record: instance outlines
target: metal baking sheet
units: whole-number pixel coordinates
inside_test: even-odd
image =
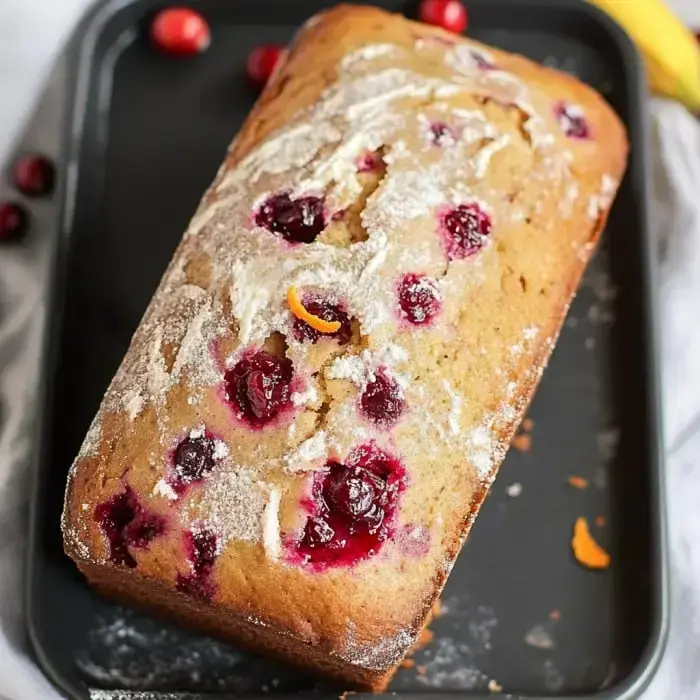
[[[643,88],[638,57],[625,35],[593,7],[573,0],[470,0],[470,36],[574,73],[603,92],[628,125],[632,158],[600,250],[571,309],[562,337],[528,415],[533,424],[510,452],[444,592],[442,613],[431,626],[434,638],[413,656],[414,666],[401,669],[389,690],[407,698],[473,698],[497,696],[500,688],[511,697],[634,698],[649,679],[661,653],[666,633],[666,552],[653,316],[654,296],[652,250],[648,236]],[[97,5],[78,29],[68,56],[67,126],[61,162],[60,236],[55,257],[39,430],[29,567],[29,631],[38,659],[47,674],[69,698],[162,700],[166,698],[254,698],[289,695],[336,699],[341,691],[309,676],[119,607],[95,596],[62,552],[59,521],[66,472],[133,331],[201,195],[212,178],[229,142],[256,98],[243,77],[244,57],[259,42],[286,42],[304,19],[327,4],[318,0],[203,0],[193,3],[213,24],[211,50],[191,61],[173,60],[153,52],[145,36],[148,17],[159,3],[149,0],[110,0]],[[569,545],[574,519],[586,515],[598,539],[611,551],[613,566],[603,573],[586,570],[574,561]],[[416,7],[388,0],[381,5],[413,15]],[[587,479],[589,488],[578,490],[567,483],[572,474]]]

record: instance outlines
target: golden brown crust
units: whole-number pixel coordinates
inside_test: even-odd
[[[63,527],[66,550],[96,588],[226,638],[268,651],[362,687],[381,690],[425,623],[538,382],[586,264],[602,230],[626,161],[627,145],[622,124],[598,94],[570,77],[474,42],[456,43],[451,35],[369,7],[338,6],[303,27],[285,63],[261,97],[231,147],[136,334],[68,481]],[[335,181],[323,181],[329,198],[352,204],[362,189],[363,224],[371,237],[387,230],[391,242],[371,293],[391,294],[393,269],[407,270],[403,249],[424,249],[418,270],[438,278],[445,295],[443,313],[436,327],[415,332],[387,317],[367,331],[360,323],[347,353],[378,353],[391,343],[405,350],[410,412],[383,441],[399,453],[409,472],[409,483],[401,502],[399,525],[428,534],[427,551],[409,554],[398,537],[376,555],[351,568],[314,572],[269,555],[254,527],[273,490],[282,494],[279,524],[287,532],[299,526],[299,502],[307,485],[298,473],[280,467],[293,451],[323,428],[335,437],[341,457],[354,439],[343,432],[356,393],[352,384],[327,374],[339,348],[329,343],[289,351],[318,379],[321,398],[294,415],[294,435],[284,426],[266,429],[264,439],[233,422],[221,398],[216,371],[197,347],[211,337],[221,358],[233,357],[246,343],[230,263],[258,259],[215,227],[229,225],[243,239],[250,211],[262,194],[283,186],[289,174],[318,173],[335,152],[324,142],[306,164],[277,173],[259,152],[286,130],[308,123],[353,128],[342,112],[317,115],[334,85],[384,75],[398,96],[381,109],[407,120],[389,127],[382,147],[396,156],[380,180],[365,179],[349,194]],[[435,232],[435,206],[407,222],[381,216],[392,185],[442,156],[422,146],[408,126],[443,113],[456,114],[478,135],[465,146],[470,197],[487,204],[495,222],[492,243],[473,258],[445,263]],[[181,436],[201,424],[227,442],[230,464],[244,467],[249,508],[240,510],[213,570],[217,588],[212,602],[191,599],[175,591],[176,576],[187,572],[183,530],[223,504],[207,501],[206,489],[239,489],[239,481],[208,479],[202,490],[174,502],[161,489],[169,454]],[[95,507],[122,491],[125,483],[168,524],[164,534],[133,554],[135,569],[111,565],[104,533],[94,518]],[[553,109],[559,103],[572,103],[584,112],[593,138],[573,139],[558,131]],[[477,73],[454,64],[465,57],[459,46],[483,52],[499,69]],[[326,234],[330,243],[354,236],[349,226]],[[272,343],[279,330],[269,327],[256,343]],[[399,143],[415,160],[411,167],[402,162]],[[482,157],[500,137],[503,148]],[[361,119],[377,118],[370,110]]]

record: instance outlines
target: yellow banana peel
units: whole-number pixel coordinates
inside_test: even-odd
[[[693,111],[700,111],[700,45],[692,33],[662,0],[588,0],[616,20],[626,31],[637,45],[643,57],[650,87],[654,93],[680,101]]]

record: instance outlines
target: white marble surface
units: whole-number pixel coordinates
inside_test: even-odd
[[[700,128],[683,109],[671,103],[657,102],[650,106],[654,125],[654,224],[661,254],[661,315],[666,436],[668,448],[669,513],[673,555],[673,620],[668,652],[645,700],[700,700],[700,372],[700,324],[696,313],[700,299],[700,160]],[[43,315],[41,301],[48,245],[39,242],[17,251],[3,250],[0,260],[0,283],[10,311],[0,325],[0,393],[3,409],[3,429],[0,435],[0,585],[0,696],[9,700],[29,700],[58,697],[27,657],[21,600],[26,500],[25,456],[29,447],[27,432]],[[0,0],[0,164],[8,157],[43,88],[60,48],[89,0]],[[28,135],[28,142],[51,155],[55,147],[56,94],[51,94]],[[690,25],[700,28],[700,0],[672,0],[672,4]],[[33,211],[40,221],[50,213],[40,206]]]

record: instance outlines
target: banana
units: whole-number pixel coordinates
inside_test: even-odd
[[[700,44],[693,35],[673,13],[663,0],[588,0],[616,20],[627,32],[636,44],[644,59],[648,82],[652,92],[681,101],[692,111],[700,111]]]

